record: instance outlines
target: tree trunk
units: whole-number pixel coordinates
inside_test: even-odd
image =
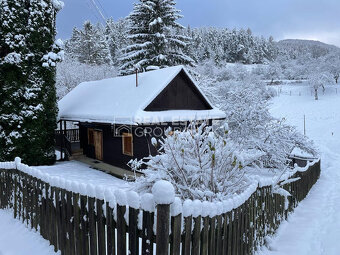
[[[318,100],[318,89],[314,89],[315,91],[315,100]]]

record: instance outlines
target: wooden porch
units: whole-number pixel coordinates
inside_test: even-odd
[[[118,178],[122,179],[126,178],[129,181],[134,181],[136,177],[139,177],[143,174],[139,172],[134,173],[131,171],[114,166],[103,162],[99,160],[90,158],[85,155],[79,155],[75,156],[72,156],[72,160],[75,160],[81,162],[85,164],[90,165],[91,168],[105,172],[109,174]]]
[[[67,129],[66,121],[59,121],[59,129],[55,131],[56,143],[56,148],[60,153],[60,160],[63,161],[73,160],[88,164],[91,168],[102,171],[121,179],[125,178],[128,180],[134,180],[136,176],[137,178],[143,174],[139,172],[134,173],[131,171],[108,164],[100,160],[96,159],[90,158],[83,154],[83,150],[80,145],[80,136],[79,129]]]

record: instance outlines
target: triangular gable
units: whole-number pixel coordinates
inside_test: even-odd
[[[178,110],[210,110],[213,108],[201,92],[194,83],[184,70],[182,69],[175,77],[156,97],[144,110],[147,111],[155,111]]]

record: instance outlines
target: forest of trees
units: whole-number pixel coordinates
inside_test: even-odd
[[[212,60],[218,65],[229,62],[234,63],[236,62],[246,64],[262,64],[269,63],[277,57],[278,50],[272,36],[267,39],[263,37],[255,36],[250,29],[233,29],[208,27],[200,28],[177,28],[173,28],[172,34],[180,34],[187,42],[183,52],[197,63],[208,60]],[[116,66],[120,65],[120,59],[124,53],[124,49],[131,44],[130,33],[128,19],[124,19],[116,21],[108,19],[105,26],[97,24],[93,24],[89,21],[85,22],[82,28],[74,28],[70,39],[66,41],[66,54],[82,63],[91,64],[112,64]]]

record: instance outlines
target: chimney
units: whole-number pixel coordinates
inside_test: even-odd
[[[136,87],[138,87],[138,70],[137,67],[135,73],[136,71]]]

